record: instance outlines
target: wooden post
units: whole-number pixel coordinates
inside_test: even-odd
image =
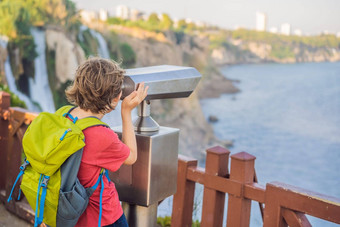
[[[240,227],[244,227],[249,226],[250,220],[251,200],[244,198],[243,195],[240,197],[229,195],[228,202],[227,227],[231,227],[236,226]],[[236,181],[243,184],[253,183],[254,177],[254,169],[255,157],[245,152],[241,152],[231,156],[231,167],[230,180]]]
[[[6,164],[7,160],[8,147],[9,127],[9,118],[10,96],[8,93],[0,91],[0,96],[0,174],[0,191],[5,189],[6,180],[7,172]]]
[[[195,182],[187,180],[187,171],[189,167],[197,167],[197,160],[188,158],[183,156],[179,155],[178,166],[177,189],[177,191],[173,198],[173,204],[171,224],[172,226],[191,227],[192,223],[192,218],[194,198]]]
[[[223,218],[225,199],[225,193],[217,191],[211,188],[205,187],[204,190],[202,216],[201,227],[207,227],[212,226],[217,227],[222,226],[223,222]],[[230,152],[222,147],[217,146],[207,150],[206,162],[206,166],[205,170],[206,174],[205,177],[209,177],[209,175],[225,177],[228,173],[228,164],[229,156]]]

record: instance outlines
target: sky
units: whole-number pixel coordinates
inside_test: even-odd
[[[189,18],[195,21],[203,21],[213,25],[228,29],[234,29],[238,27],[242,27],[250,29],[255,29],[256,17],[256,11],[266,13],[267,17],[267,29],[274,27],[280,28],[281,24],[286,23],[291,24],[292,30],[299,29],[305,34],[313,35],[326,31],[333,33],[340,32],[340,0],[143,0],[73,0],[76,4],[78,9],[94,10],[105,9],[114,14],[115,10],[118,5],[125,5],[131,8],[137,9],[146,13],[168,13],[172,19],[178,19]]]

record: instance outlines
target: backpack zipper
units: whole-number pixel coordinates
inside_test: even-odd
[[[63,134],[60,138],[60,141],[62,141],[65,137],[68,132],[72,131],[71,128],[68,128]]]

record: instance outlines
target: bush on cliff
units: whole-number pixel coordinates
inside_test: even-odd
[[[26,106],[25,102],[19,99],[19,97],[9,90],[8,86],[5,85],[0,83],[0,91],[3,91],[9,93],[11,98],[11,106],[22,107],[22,108],[26,108]]]

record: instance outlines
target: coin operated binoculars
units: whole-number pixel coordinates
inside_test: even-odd
[[[201,77],[200,73],[194,68],[190,67],[183,67],[177,66],[164,65],[160,66],[156,66],[132,69],[126,70],[126,75],[124,79],[122,99],[136,89],[139,83],[145,82],[145,86],[149,86],[148,94],[144,101],[138,107],[138,117],[134,123],[136,134],[138,158],[135,164],[131,166],[124,165],[116,172],[110,175],[115,183],[120,199],[123,203],[123,209],[130,226],[142,227],[147,226],[156,226],[158,202],[176,193],[177,179],[178,156],[179,134],[179,129],[160,126],[150,115],[150,110],[151,100],[159,99],[178,98],[188,97],[196,87]],[[122,135],[122,127],[112,128],[121,137]]]

